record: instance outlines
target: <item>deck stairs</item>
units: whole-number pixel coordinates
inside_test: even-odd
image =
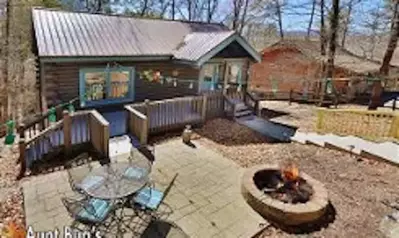
[[[381,142],[381,143],[369,141],[355,136],[340,136],[333,134],[324,134],[324,135],[311,132],[312,133],[296,132],[294,136],[290,140],[303,144],[312,144],[317,146],[340,150],[344,151],[369,158],[381,160],[399,166],[399,144],[392,142]]]
[[[234,118],[238,119],[238,118],[250,116],[255,114],[254,113],[252,109],[246,105],[245,104],[244,102],[240,101],[235,104],[236,105],[236,109],[234,113]]]
[[[245,104],[242,100],[238,99],[234,99],[230,100],[235,104],[235,110],[233,114],[233,120],[242,125],[250,129],[259,133],[265,137],[273,141],[290,142],[290,138],[295,134],[296,129],[290,126],[277,123],[257,116],[253,109]]]

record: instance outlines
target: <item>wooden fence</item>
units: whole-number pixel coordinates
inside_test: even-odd
[[[124,107],[128,112],[128,125],[130,133],[137,137],[142,145],[147,144],[149,134],[164,132],[175,129],[181,128],[188,124],[192,125],[204,123],[208,119],[224,115],[224,101],[223,94],[219,93],[212,93],[196,96],[182,97],[151,102],[147,100],[143,103],[128,105]]]
[[[317,114],[317,123],[316,128],[319,133],[332,133],[340,135],[352,135],[365,138],[371,140],[384,140],[390,138],[399,139],[399,113],[391,112],[370,111],[351,109],[318,109]]]
[[[27,169],[30,169],[34,163],[43,160],[48,154],[57,153],[63,153],[66,159],[75,148],[84,145],[88,145],[93,148],[102,158],[108,158],[109,144],[109,124],[97,111],[94,110],[90,111],[81,111],[70,114],[66,111],[63,114],[62,119],[54,123],[52,123],[46,128],[34,134],[33,136],[25,130],[31,130],[30,127],[20,127],[19,132],[20,133],[19,146],[20,155],[19,160],[21,167],[19,178],[23,177]],[[25,137],[26,134],[30,137]],[[59,159],[59,157],[54,157]]]

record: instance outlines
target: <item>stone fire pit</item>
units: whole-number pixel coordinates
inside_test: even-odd
[[[299,179],[307,184],[305,185],[311,188],[311,195],[306,202],[296,203],[292,203],[284,202],[278,199],[274,198],[266,192],[264,188],[260,187],[260,184],[268,184],[273,183],[272,179],[274,175],[279,173],[281,168],[271,165],[259,165],[248,169],[244,174],[242,178],[242,194],[250,206],[265,218],[285,225],[298,225],[315,221],[322,217],[325,213],[328,205],[328,196],[327,191],[323,184],[302,172],[299,173]]]

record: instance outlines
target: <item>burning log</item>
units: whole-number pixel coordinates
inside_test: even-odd
[[[298,167],[293,164],[290,164],[281,170],[277,177],[279,181],[273,183],[276,185],[272,188],[264,188],[263,191],[268,194],[273,198],[281,201],[287,203],[304,203],[308,201],[313,194],[313,190],[311,186],[303,179],[299,175],[299,171]]]

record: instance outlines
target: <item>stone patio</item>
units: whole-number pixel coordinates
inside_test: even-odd
[[[240,189],[240,179],[244,170],[231,161],[195,142],[195,147],[188,146],[176,139],[155,146],[155,161],[151,174],[151,179],[155,181],[156,187],[162,190],[166,188],[176,173],[178,173],[177,179],[165,200],[166,206],[161,208],[169,211],[166,220],[174,222],[190,237],[199,237],[203,238],[210,237],[251,237],[260,231],[266,223],[264,219],[251,209],[242,196]],[[31,226],[36,231],[43,231],[52,230],[56,227],[60,229],[71,224],[71,220],[61,202],[61,197],[72,196],[74,192],[70,190],[66,171],[58,171],[50,174],[33,177],[23,183],[24,202],[27,226]],[[162,237],[181,237],[178,233],[170,234]],[[154,237],[148,229],[145,229],[146,237]],[[123,160],[127,156],[118,156],[118,160]],[[142,156],[137,150],[134,156]],[[132,234],[126,234],[125,237],[132,237]],[[94,166],[100,166],[96,161]]]

